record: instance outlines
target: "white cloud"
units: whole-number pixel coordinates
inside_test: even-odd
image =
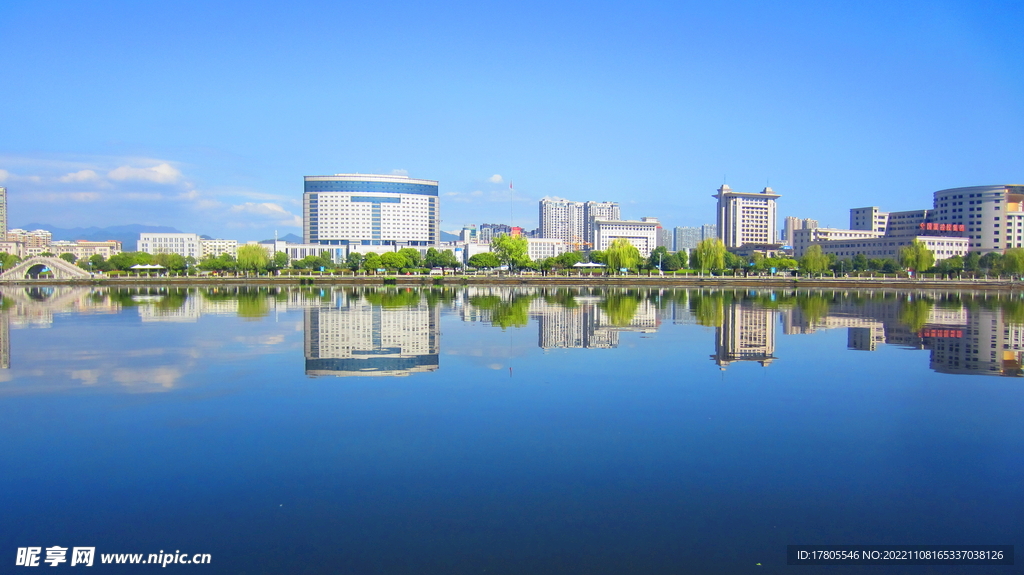
[[[9,175],[9,172],[5,170],[1,169],[0,170],[0,182],[3,182],[8,179]]]
[[[471,196],[482,196],[483,194],[483,192],[478,190],[470,193]]]
[[[499,174],[495,174],[488,178],[488,182],[495,183],[502,183],[503,181],[503,177]]]
[[[70,183],[74,183],[94,181],[100,180],[100,176],[93,170],[89,169],[84,169],[79,171],[66,174],[66,175],[59,178],[59,182]]]
[[[29,201],[47,203],[87,202],[92,202],[101,199],[101,194],[94,192],[76,192],[74,193],[35,193],[22,198],[21,201]]]
[[[156,183],[167,184],[176,182],[183,175],[180,171],[167,163],[163,163],[156,166],[145,168],[137,168],[129,166],[121,166],[109,172],[108,177],[114,180],[122,181],[127,180],[137,180],[150,181]]]
[[[163,199],[163,195],[159,193],[146,193],[130,192],[123,195],[124,198],[130,200],[135,200],[152,201],[159,200]]]
[[[280,225],[284,225],[298,227],[302,227],[302,218],[289,212],[279,205],[267,202],[259,203],[247,202],[240,205],[235,205],[230,208],[230,212],[252,216],[261,216],[265,220],[272,220]]]
[[[395,169],[391,171],[392,176],[393,175],[402,176],[407,176],[409,172],[405,169]]]

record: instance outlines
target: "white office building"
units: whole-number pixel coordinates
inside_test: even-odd
[[[403,247],[431,246],[440,243],[440,211],[437,181],[390,175],[338,174],[331,176],[308,176],[304,177],[303,218],[304,244],[345,246],[353,251],[389,251]],[[360,248],[355,246],[390,246],[381,248]]]
[[[746,244],[772,244],[776,242],[776,226],[777,216],[776,201],[780,196],[767,186],[759,193],[747,193],[735,192],[727,185],[723,184],[714,196],[717,200],[717,228],[719,236],[727,248],[739,248]]]
[[[218,239],[200,239],[200,246],[201,258],[212,256],[216,257],[225,254],[229,255],[233,257],[237,257],[238,244],[237,240]]]
[[[192,257],[199,261],[202,254],[199,235],[191,233],[141,233],[137,245],[137,251],[149,253],[155,255],[163,253],[178,254],[184,257]]]
[[[1016,247],[1024,247],[1024,185],[991,185],[948,189],[934,192],[934,205],[932,221],[938,225],[957,226],[962,229],[969,242],[970,251],[985,253]]]
[[[628,239],[632,245],[636,247],[642,257],[647,258],[658,245],[658,235],[661,228],[660,223],[656,218],[644,217],[640,221],[618,220],[605,220],[595,219],[593,223],[594,229],[594,250],[607,250],[609,246],[615,239],[622,238]]]
[[[560,255],[570,250],[568,245],[560,239],[552,238],[527,238],[528,246],[528,255],[531,260],[535,261],[539,261]]]

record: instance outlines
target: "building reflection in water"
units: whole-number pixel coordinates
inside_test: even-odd
[[[312,376],[403,376],[418,372],[433,371],[439,369],[439,306],[430,306],[418,291],[384,292],[351,292],[335,291],[333,303],[305,309],[304,345],[306,374]]]
[[[3,311],[0,315],[0,369],[11,368],[11,330],[51,327],[57,314],[113,314],[134,306],[142,322],[193,322],[205,315],[230,315],[256,320],[272,313],[303,312],[305,373],[311,376],[400,376],[439,369],[440,316],[444,308],[471,322],[485,322],[503,329],[525,327],[534,319],[538,326],[538,346],[543,349],[568,348],[608,349],[618,347],[622,332],[654,333],[666,322],[714,327],[714,352],[709,358],[723,369],[738,362],[756,362],[766,367],[777,360],[776,335],[806,335],[817,331],[845,328],[849,350],[876,351],[883,344],[930,351],[930,368],[944,374],[1024,376],[1024,300],[1018,295],[955,294],[936,292],[741,290],[546,289],[500,286],[437,290],[358,288],[252,288],[248,287],[107,289],[60,286],[35,288],[3,287]]]
[[[636,332],[647,333],[656,332],[660,325],[658,310],[649,299],[626,293],[611,293],[603,297],[587,295],[573,296],[569,298],[537,298],[530,309],[530,315],[538,320],[538,346],[544,349],[561,348],[613,348],[618,346],[620,332]]]

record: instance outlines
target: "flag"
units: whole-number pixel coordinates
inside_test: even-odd
[[[510,180],[510,190],[514,189],[513,188],[513,182],[514,181]]]

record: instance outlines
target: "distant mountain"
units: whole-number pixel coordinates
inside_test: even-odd
[[[183,233],[175,228],[164,226],[152,226],[136,224],[113,226],[102,228],[97,227],[79,228],[61,228],[43,223],[30,223],[19,227],[28,230],[43,229],[51,232],[53,240],[82,240],[95,241],[116,240],[121,242],[123,251],[135,251],[140,233],[148,232],[155,233]]]
[[[292,233],[287,234],[279,237],[277,241],[284,241],[288,243],[296,243],[300,244],[303,243],[302,237],[296,235]],[[273,242],[273,238],[262,240],[262,243]]]
[[[445,231],[441,231],[441,235],[440,240],[443,242],[458,241],[460,238],[458,234],[453,234]]]

